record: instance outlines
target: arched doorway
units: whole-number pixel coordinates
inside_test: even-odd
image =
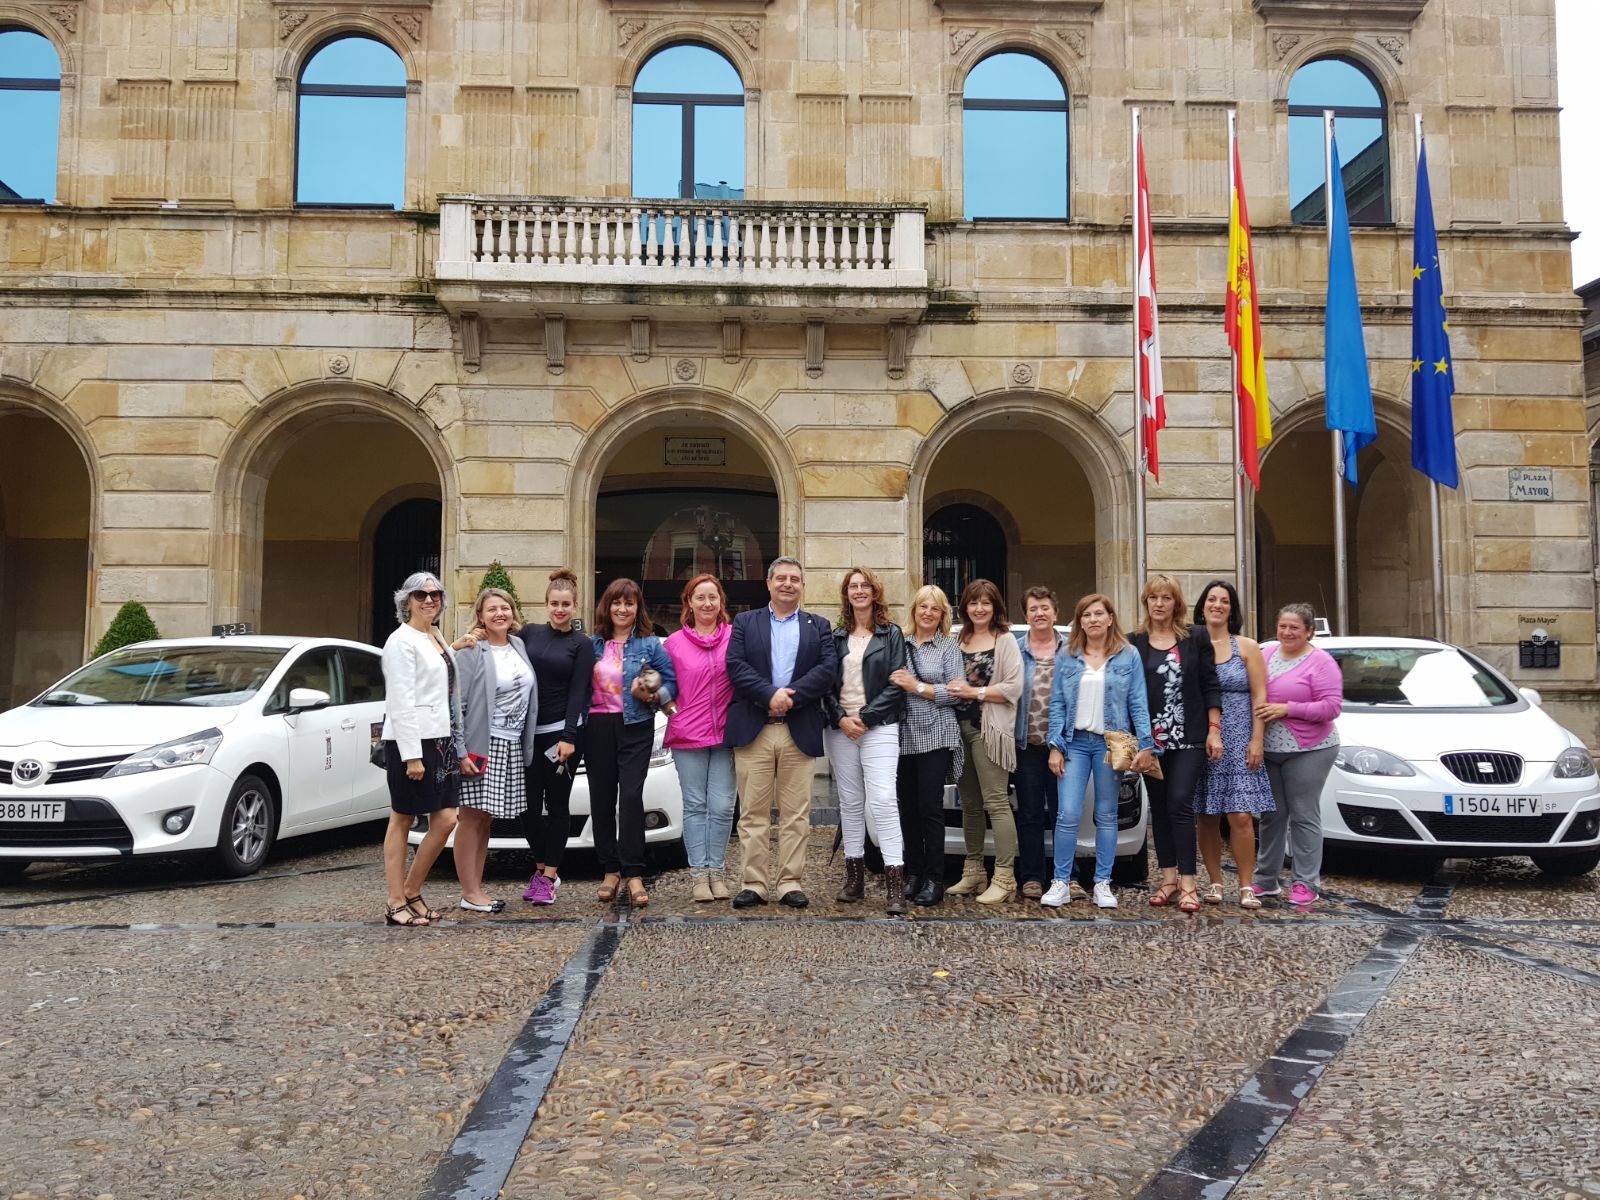
[[[710,572],[721,578],[732,612],[766,604],[765,574],[768,563],[780,554],[780,505],[778,489],[762,455],[753,443],[728,427],[684,423],[645,429],[623,440],[605,464],[595,508],[594,596],[617,577],[629,577],[639,581],[654,620],[664,630],[676,629],[682,585],[697,573]]]
[[[240,620],[252,620],[261,633],[347,637],[381,644],[393,627],[392,591],[415,569],[442,571],[442,494],[438,469],[429,450],[410,428],[373,410],[340,405],[312,409],[264,437],[246,466],[242,573],[257,583],[252,614],[249,588],[242,589]]]
[[[1429,561],[1427,502],[1424,478],[1412,470],[1406,438],[1380,421],[1377,441],[1362,451],[1358,463],[1359,487],[1345,491],[1349,629],[1337,629],[1330,436],[1317,422],[1308,423],[1276,438],[1262,464],[1262,487],[1256,498],[1256,562],[1258,633],[1270,638],[1276,613],[1285,603],[1308,602],[1334,625],[1336,633],[1378,636],[1413,636],[1432,630],[1432,588]]]
[[[60,423],[30,408],[0,400],[0,711],[23,703],[84,661],[92,502],[92,486],[87,462],[78,444]]]
[[[1020,619],[1022,590],[1035,584],[1054,588],[1066,607],[1086,591],[1107,590],[1127,567],[1115,552],[1109,497],[1092,485],[1090,469],[1100,476],[1100,449],[1050,412],[1068,403],[1058,400],[1039,405],[1013,403],[971,418],[936,443],[920,495],[921,553],[917,565],[925,582],[936,582],[955,603],[964,584],[979,576],[992,578],[1002,589],[1014,619]]]

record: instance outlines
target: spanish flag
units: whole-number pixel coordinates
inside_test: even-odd
[[[1227,285],[1225,327],[1233,355],[1237,394],[1237,431],[1242,466],[1253,487],[1260,489],[1259,450],[1271,441],[1270,409],[1261,339],[1256,274],[1237,140],[1232,148],[1229,274]]]

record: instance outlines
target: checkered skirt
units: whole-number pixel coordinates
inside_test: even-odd
[[[488,765],[485,774],[461,778],[459,802],[461,806],[485,811],[495,818],[515,818],[527,808],[525,775],[520,743],[491,737],[489,741]]]

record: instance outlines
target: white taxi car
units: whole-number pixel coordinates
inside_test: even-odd
[[[1520,690],[1478,657],[1451,645],[1425,638],[1317,637],[1313,643],[1339,661],[1344,683],[1343,711],[1337,722],[1342,748],[1322,792],[1323,835],[1329,843],[1440,857],[1529,856],[1544,873],[1560,876],[1585,874],[1600,864],[1600,777],[1584,743],[1542,711],[1536,691]]]
[[[380,656],[373,647],[341,640],[249,635],[153,641],[124,647],[94,660],[30,702],[0,715],[0,872],[18,874],[31,860],[94,859],[207,852],[225,875],[245,876],[259,870],[276,839],[384,817],[389,809],[385,774],[369,763],[372,725],[382,721],[384,691]]]

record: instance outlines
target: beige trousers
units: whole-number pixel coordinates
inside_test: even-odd
[[[743,859],[742,886],[768,899],[774,892],[777,898],[801,887],[810,825],[810,802],[815,761],[797,748],[785,724],[768,724],[749,745],[735,749],[735,767],[741,810],[738,832]],[[775,805],[779,813],[777,879],[772,883],[771,814]]]

